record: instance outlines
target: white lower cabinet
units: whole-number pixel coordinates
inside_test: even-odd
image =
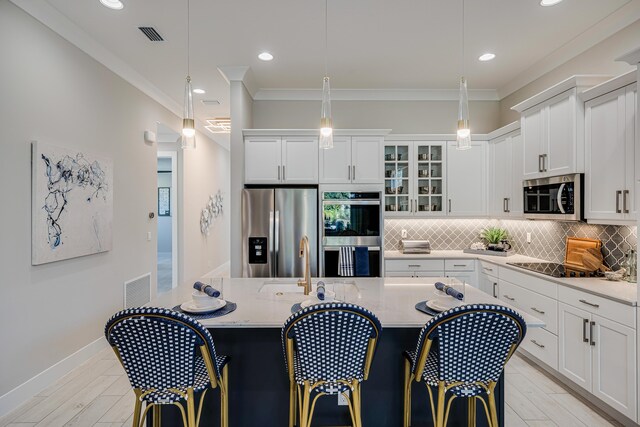
[[[487,294],[497,298],[499,294],[498,291],[498,279],[495,277],[485,273],[480,272],[479,275],[479,289]]]
[[[637,401],[636,333],[634,329],[579,308],[559,302],[559,372],[629,418],[636,420]]]
[[[385,277],[444,277],[444,268],[445,262],[441,259],[395,259],[385,260]]]
[[[558,337],[555,335],[542,328],[529,328],[521,345],[522,348],[547,365],[555,370],[558,370]]]

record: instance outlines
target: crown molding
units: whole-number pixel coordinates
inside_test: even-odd
[[[623,55],[618,58],[616,58],[616,61],[621,61],[629,63],[631,65],[636,65],[640,63],[640,48],[637,48]]]
[[[497,90],[500,100],[531,83],[549,72],[570,60],[640,19],[640,1],[630,0],[627,3],[567,43],[561,46],[556,50],[519,73],[517,77]]]
[[[331,89],[331,101],[458,101],[459,91],[452,89]],[[320,101],[322,97],[322,89],[260,89],[252,97],[257,101]],[[469,90],[469,101],[499,101],[498,92],[492,89]]]
[[[486,135],[490,141],[497,138],[508,134],[512,132],[520,130],[521,124],[519,120],[511,123],[493,131]]]
[[[106,48],[46,1],[11,0],[11,2],[28,14],[108,69],[178,117],[182,117],[182,105],[178,103]],[[226,146],[210,136],[208,131],[204,127],[204,123],[196,117],[196,128],[210,140],[229,150],[229,145]]]
[[[573,88],[578,88],[578,93],[580,93],[587,88],[590,88],[611,79],[612,76],[606,75],[576,75],[566,79],[547,89],[531,97],[512,107],[511,109],[520,113],[553,97]]]
[[[247,136],[319,136],[320,129],[243,129],[243,136]],[[391,131],[391,129],[334,129],[333,134],[336,136],[383,136],[388,135]]]
[[[218,66],[218,71],[229,85],[233,81],[241,81],[251,96],[251,97],[255,99],[255,95],[258,91],[253,72],[250,66]]]
[[[633,70],[619,76],[606,81],[582,92],[579,96],[582,101],[585,102],[623,87],[637,82],[637,71]]]

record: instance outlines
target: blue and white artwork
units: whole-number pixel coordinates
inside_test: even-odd
[[[32,147],[32,266],[107,251],[112,248],[113,182],[113,164],[111,160],[87,152],[74,150],[34,141]]]

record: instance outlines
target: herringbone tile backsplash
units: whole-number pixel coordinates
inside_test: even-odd
[[[592,225],[579,222],[535,221],[484,219],[385,219],[385,250],[398,250],[401,237],[401,229],[407,229],[409,239],[422,239],[429,240],[433,250],[461,250],[480,240],[479,235],[482,229],[488,226],[498,226],[506,229],[509,234],[512,246],[519,254],[561,263],[565,257],[566,237],[583,237],[599,239],[603,242],[603,253],[606,264],[615,270],[623,260],[626,252],[637,247],[637,227]],[[532,243],[526,243],[526,232],[532,233]]]

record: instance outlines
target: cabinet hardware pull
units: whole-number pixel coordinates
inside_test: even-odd
[[[545,348],[545,346],[541,344],[540,344],[535,340],[530,340],[531,342],[540,348]]]
[[[543,172],[543,168],[542,163],[543,156],[541,155],[539,155],[539,172]]]
[[[410,268],[416,268],[420,267],[420,265],[410,264],[407,266]]]
[[[348,180],[351,180],[351,167],[352,166],[348,165]]]
[[[493,269],[491,268],[484,267],[485,270],[489,271],[493,271]]]
[[[590,345],[595,347],[596,343],[593,338],[594,335],[593,330],[594,325],[595,327],[595,323],[596,322],[592,321],[590,323]]]
[[[511,301],[515,301],[515,298],[513,298],[505,294],[504,297],[505,298]]]
[[[506,198],[507,202],[507,208],[506,212],[509,213],[510,213],[510,198]]]
[[[591,303],[583,299],[580,299],[579,302],[580,302],[587,305],[591,306],[595,308],[599,308],[599,305],[597,304]]]
[[[455,264],[452,266],[457,267],[464,267],[467,265],[463,264]]]
[[[450,214],[451,210],[451,199],[448,199],[448,211]]]
[[[412,200],[414,199],[410,200],[411,208],[411,212],[414,213],[415,213],[414,200]]]
[[[616,191],[616,213],[622,213],[621,209],[620,208],[620,195],[623,193],[620,191]]]
[[[493,297],[496,298],[497,298],[496,290],[497,284],[496,282],[493,282]]]
[[[589,342],[589,340],[587,337],[587,335],[586,328],[589,322],[589,320],[587,319],[583,319],[583,342]]]
[[[282,168],[282,180],[285,181],[286,179],[285,169],[285,165],[283,165]]]
[[[352,167],[353,170],[352,175],[354,181],[356,178],[356,168],[354,164]]]
[[[278,180],[282,179],[281,178],[280,171],[280,166],[278,166],[277,169]]]
[[[629,190],[624,190],[623,193],[623,213],[629,213],[629,211],[627,207],[627,197],[629,194]]]
[[[507,198],[503,198],[503,212],[507,213]]]
[[[535,307],[531,307],[532,310],[540,314],[545,314],[545,311],[540,310]]]
[[[547,154],[544,154],[542,155],[543,159],[543,172],[546,172],[547,170]]]

